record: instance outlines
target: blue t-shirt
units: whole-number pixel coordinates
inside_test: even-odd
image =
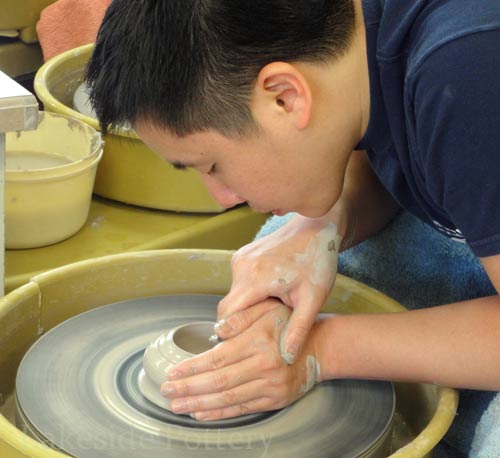
[[[447,235],[467,242],[478,257],[500,254],[500,0],[363,0],[363,10],[367,33],[368,59],[370,75],[371,111],[368,130],[357,148],[366,150],[375,172],[401,206]]]

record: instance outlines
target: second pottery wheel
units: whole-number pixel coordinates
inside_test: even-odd
[[[308,457],[351,458],[366,457],[372,450],[382,450],[378,445],[387,438],[393,418],[395,399],[392,385],[386,382],[339,380],[322,383],[300,400],[283,410],[215,422],[198,422],[188,416],[174,414],[155,405],[142,396],[138,384],[144,350],[159,335],[182,324],[198,321],[215,321],[218,296],[192,296],[185,295],[147,298],[123,302],[101,307],[74,317],[62,323],[41,337],[26,354],[19,368],[16,384],[17,424],[37,439],[77,458],[137,458],[146,456],[151,458],[204,456],[209,457]]]

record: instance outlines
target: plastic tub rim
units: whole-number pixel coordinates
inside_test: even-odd
[[[42,111],[43,117],[47,116],[50,118],[59,118],[67,120],[69,122],[77,122],[81,128],[86,130],[91,136],[90,143],[90,153],[86,156],[70,163],[47,168],[24,170],[14,170],[6,168],[5,173],[6,182],[39,182],[50,181],[53,179],[65,179],[85,171],[98,163],[102,156],[104,143],[100,132],[80,120],[76,120],[70,116],[56,113]],[[6,155],[11,151],[14,153],[19,150],[7,148]]]
[[[55,167],[40,169],[16,171],[12,171],[6,170],[6,175],[5,179],[6,183],[26,183],[27,185],[45,182],[57,181],[61,181],[86,172],[96,166],[102,158],[103,152],[102,148],[95,153],[95,154],[71,163]],[[73,170],[69,173],[61,173],[56,175],[55,172],[66,172],[70,168],[74,168],[77,170]],[[34,179],[34,175],[40,175],[40,172],[47,172],[45,176],[36,176]],[[77,164],[79,168],[75,167]]]

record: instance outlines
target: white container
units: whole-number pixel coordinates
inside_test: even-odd
[[[38,128],[33,131],[10,133],[6,134],[6,186],[5,190],[6,222],[6,249],[21,249],[41,247],[61,241],[75,234],[84,224],[88,216],[97,165],[102,155],[103,146],[100,133],[82,122],[66,116],[40,111]]]

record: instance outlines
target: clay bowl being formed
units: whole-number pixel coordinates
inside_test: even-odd
[[[214,322],[195,322],[181,325],[167,332],[162,334],[157,338],[147,347],[143,359],[143,367],[139,374],[139,387],[143,395],[150,401],[162,408],[170,410],[170,400],[160,395],[160,387],[167,380],[167,376],[170,370],[178,364],[185,360],[202,353],[214,347],[214,343],[211,339],[213,332]]]

